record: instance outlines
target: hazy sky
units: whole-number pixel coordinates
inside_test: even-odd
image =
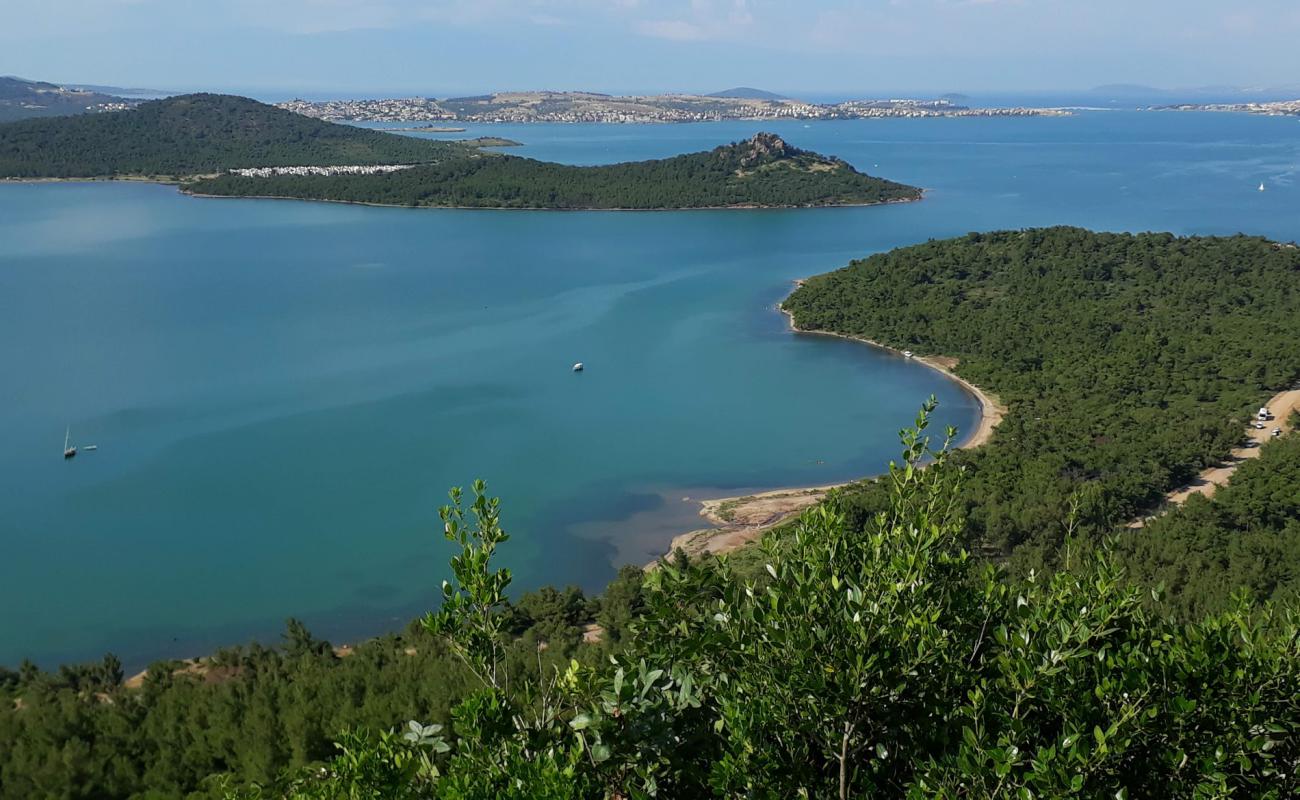
[[[504,88],[587,88],[606,91],[705,90],[747,85],[788,92],[1069,90],[1116,82],[1182,87],[1216,84],[1267,86],[1300,84],[1300,7],[1298,0],[769,0],[50,0],[5,0],[0,8],[0,72],[39,79],[178,89],[206,88],[329,93],[405,92],[438,95]]]

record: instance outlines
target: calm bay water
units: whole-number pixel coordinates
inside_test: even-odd
[[[940,422],[970,428],[976,409],[957,387],[922,367],[850,342],[791,335],[774,307],[796,277],[827,271],[875,250],[982,229],[1069,223],[1104,229],[1300,236],[1300,121],[1280,117],[1114,113],[1067,118],[649,126],[479,126],[471,130],[525,141],[521,154],[579,164],[668,156],[774,129],[798,146],[840,155],[861,168],[930,189],[923,203],[884,208],[738,212],[608,213],[420,211],[291,202],[189,199],[166,187],[136,184],[3,185],[0,195],[0,664],[29,657],[47,665],[113,650],[134,666],[155,657],[197,654],[254,636],[273,641],[287,615],[301,616],[318,632],[342,641],[396,627],[431,602],[447,556],[435,514],[448,486],[486,477],[514,536],[506,555],[522,586],[575,583],[597,590],[620,563],[649,561],[673,535],[697,525],[695,498],[759,488],[825,483],[880,471],[897,450],[896,433],[931,392],[941,398]],[[100,447],[65,464],[58,453],[68,423],[77,442]]]

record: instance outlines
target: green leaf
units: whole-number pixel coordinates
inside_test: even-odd
[[[585,729],[590,726],[593,720],[589,714],[585,713],[578,713],[568,724],[576,731],[580,731]]]

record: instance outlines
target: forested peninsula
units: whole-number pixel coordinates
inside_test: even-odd
[[[832,492],[822,505],[729,557],[671,558],[649,572],[627,567],[600,599],[551,588],[510,599],[510,574],[492,563],[507,541],[498,504],[480,483],[451,501],[430,524],[458,547],[440,609],[397,633],[350,648],[334,648],[291,620],[281,647],[232,648],[198,662],[162,662],[129,688],[115,659],[46,673],[29,664],[0,673],[0,797],[406,798],[809,797],[1290,797],[1300,793],[1300,630],[1295,613],[1300,571],[1300,436],[1279,436],[1212,498],[1196,497],[1134,531],[1125,524],[1234,445],[1259,401],[1300,376],[1293,334],[1300,322],[1300,250],[1258,238],[1110,234],[1055,228],[970,235],[879,254],[804,283],[784,304],[800,326],[958,358],[957,373],[1001,395],[1010,409],[988,445],[972,451],[947,451],[923,407],[886,476]]]
[[[197,93],[144,103],[132,110],[0,124],[0,179],[147,178],[179,182],[186,192],[211,196],[271,197],[409,206],[538,209],[661,209],[862,205],[921,199],[920,189],[861,173],[845,161],[801,150],[770,133],[704,152],[651,161],[584,167],[556,164],[487,151],[471,142],[431,141],[318,120],[239,97]]]
[[[783,304],[799,329],[838,332],[921,353],[956,357],[959,375],[996,393],[1011,409],[987,446],[956,457],[968,469],[961,495],[966,510],[968,543],[986,555],[1010,559],[1025,569],[1058,565],[1068,533],[1095,540],[1158,507],[1165,493],[1188,483],[1199,471],[1225,459],[1264,400],[1300,377],[1300,350],[1293,345],[1300,325],[1300,249],[1254,237],[1178,237],[1168,234],[1109,234],[1070,227],[982,234],[918,245],[874,256],[803,283]],[[1300,562],[1292,529],[1259,527],[1258,547],[1286,558],[1260,557],[1246,584],[1257,598],[1296,593]],[[845,493],[859,522],[871,516],[884,500],[869,486]],[[1213,598],[1187,599],[1194,606],[1224,607],[1229,597],[1221,590]],[[1170,551],[1183,533],[1161,525],[1161,539]],[[1183,574],[1170,583],[1205,583]]]

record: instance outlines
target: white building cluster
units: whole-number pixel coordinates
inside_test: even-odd
[[[298,166],[246,168],[229,170],[230,174],[246,177],[262,178],[280,176],[309,176],[364,175],[390,173],[412,168],[416,165],[342,165],[340,166]]]

